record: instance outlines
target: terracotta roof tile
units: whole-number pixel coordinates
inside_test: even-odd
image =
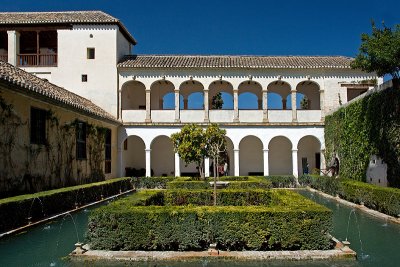
[[[145,68],[243,68],[249,69],[283,68],[300,68],[304,69],[315,68],[350,68],[350,64],[353,59],[349,57],[339,56],[253,56],[199,55],[127,55],[118,63],[118,67]]]
[[[63,88],[57,86],[10,64],[2,61],[0,61],[0,81],[5,81],[10,84],[14,84],[19,86],[23,90],[25,89],[29,91],[64,104],[70,107],[110,121],[117,122],[116,118],[89,100],[71,92]]]
[[[63,11],[61,12],[0,12],[0,25],[23,25],[46,24],[116,24],[120,27],[121,31],[133,44],[137,43],[136,41],[119,19],[116,18],[104,12],[100,11]]]

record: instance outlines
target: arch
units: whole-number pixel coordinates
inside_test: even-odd
[[[307,97],[308,101],[308,108],[306,109],[315,110],[319,110],[320,108],[320,88],[319,84],[313,81],[310,81],[306,80],[308,81],[303,81],[299,83],[296,87],[297,92],[302,94]],[[300,103],[301,99],[297,99],[297,109],[300,109],[301,107]]]
[[[164,109],[164,103],[169,107],[172,106],[172,108],[167,108],[170,109],[174,109],[175,107],[175,103],[174,98],[170,99],[170,98],[165,99],[169,102],[164,102],[165,98],[164,98],[167,94],[171,94],[171,92],[174,96],[174,91],[175,87],[174,87],[173,83],[167,80],[159,80],[154,82],[153,82],[150,87],[151,93],[151,110],[160,110]]]
[[[121,109],[124,110],[133,110],[146,109],[146,94],[145,92],[146,88],[144,84],[138,81],[127,81],[129,82],[125,82],[122,86],[121,93]]]
[[[292,143],[287,137],[283,136],[276,136],[271,139],[268,145],[269,153],[268,164],[269,162],[269,175],[290,175],[293,173],[292,162]]]
[[[267,88],[268,94],[273,93],[277,94],[281,97],[280,102],[281,100],[282,105],[276,105],[279,106],[284,110],[288,109],[288,105],[292,102],[288,101],[287,102],[287,97],[290,96],[291,92],[291,88],[290,84],[284,81],[278,80],[276,81],[274,81],[268,84]],[[268,105],[270,105],[272,103],[268,101]]]
[[[124,171],[126,176],[145,176],[146,161],[145,158],[145,143],[141,137],[135,135],[131,135],[126,138],[123,142],[122,147],[122,162]]]
[[[204,88],[203,84],[195,80],[189,80],[181,83],[180,88],[179,86],[180,93],[183,97],[184,98],[183,103],[183,108],[180,108],[185,110],[190,109],[203,109],[204,101],[204,94],[203,92]]]
[[[268,92],[267,94],[268,102],[268,109],[273,110],[282,110],[283,108],[282,100],[282,96],[280,94],[272,92]]]
[[[221,93],[222,98],[223,100],[223,104],[222,109],[233,109],[233,87],[231,83],[227,81],[221,80],[217,80],[219,81],[213,81],[209,86],[209,109],[212,110],[213,108],[212,101],[213,97],[219,93]]]
[[[171,110],[175,109],[175,93],[173,92],[169,92],[165,94],[162,99],[162,109],[165,110]]]
[[[320,140],[316,137],[311,135],[306,136],[302,137],[299,141],[297,145],[298,153],[298,171],[299,175],[300,175],[306,172],[311,173],[316,169],[321,169],[321,144]],[[308,162],[308,167],[306,170],[306,165]]]
[[[238,101],[239,109],[262,109],[262,86],[257,82],[248,80],[241,83],[240,84],[238,88]]]
[[[164,135],[156,136],[152,141],[150,146],[151,150],[151,164],[152,176],[159,176],[174,176],[175,170],[175,157],[173,149],[173,144],[170,138]]]
[[[263,144],[261,140],[257,137],[252,135],[250,135],[241,139],[239,146],[239,157],[240,161],[239,165],[240,175],[263,175]]]

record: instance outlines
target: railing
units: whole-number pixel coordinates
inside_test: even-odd
[[[17,65],[20,66],[57,66],[57,54],[18,54],[17,57]]]
[[[8,55],[0,55],[0,61],[4,61],[7,62],[8,60]]]

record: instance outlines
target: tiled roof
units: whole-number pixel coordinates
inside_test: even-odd
[[[0,61],[0,81],[5,81],[10,84],[14,84],[21,88],[22,91],[27,90],[28,92],[35,93],[41,96],[60,103],[72,108],[88,113],[97,117],[115,122],[118,122],[113,116],[87,99],[55,85],[10,64],[2,61]]]
[[[117,24],[120,28],[122,33],[124,33],[129,40],[134,44],[136,44],[136,41],[119,19],[101,11],[64,11],[62,12],[0,12],[0,25],[23,25],[46,24]]]
[[[303,69],[316,68],[350,68],[350,64],[353,59],[348,57],[340,56],[253,56],[199,55],[130,55],[125,57],[119,62],[118,67],[145,68],[247,68],[255,69],[259,68],[263,69],[270,68],[299,68]]]

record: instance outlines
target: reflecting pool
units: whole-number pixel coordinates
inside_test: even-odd
[[[343,261],[287,262],[280,261],[270,262],[245,262],[202,259],[194,262],[185,262],[131,263],[124,262],[119,265],[102,262],[90,263],[84,266],[200,266],[298,266],[310,266],[314,267],[325,266],[396,266],[400,265],[400,225],[392,224],[370,216],[328,199],[307,191],[300,191],[303,195],[333,210],[334,216],[334,230],[332,234],[340,240],[348,239],[351,243],[350,247],[358,253],[358,260],[354,262]],[[34,227],[25,232],[12,236],[5,237],[0,239],[0,266],[81,266],[81,263],[72,263],[64,259],[73,249],[78,238],[82,242],[87,226],[88,215],[92,207],[42,225]]]

